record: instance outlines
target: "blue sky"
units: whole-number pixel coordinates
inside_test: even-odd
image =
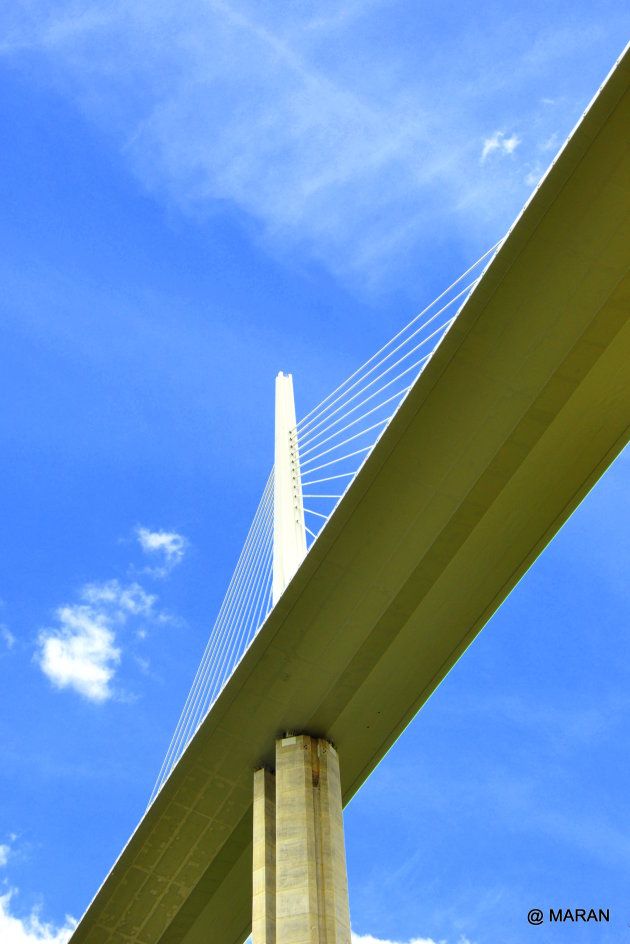
[[[304,414],[504,233],[630,37],[630,12],[624,2],[468,3],[359,2],[95,2],[6,2],[0,11],[0,240],[2,523],[0,601],[0,938],[10,944],[65,941],[71,921],[81,915],[144,808],[272,462],[274,377],[279,369],[293,372],[299,414]],[[611,925],[556,930],[554,940],[617,942],[628,935],[630,846],[628,728],[630,720],[629,457],[622,455],[503,606],[347,809],[346,835],[353,931],[380,940],[524,944],[543,931],[526,925],[530,907],[610,907]]]

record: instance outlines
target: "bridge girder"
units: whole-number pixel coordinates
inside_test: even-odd
[[[628,440],[630,426],[630,54],[627,50],[509,233],[499,253],[292,580],[162,790],[132,836],[73,935],[73,944],[241,944],[250,930],[252,770],[273,762],[274,738],[289,729],[329,736],[340,749],[343,802],[348,801],[465,649]]]

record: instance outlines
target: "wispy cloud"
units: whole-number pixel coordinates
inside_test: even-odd
[[[507,137],[503,131],[495,131],[492,136],[484,140],[481,156],[481,164],[492,154],[496,153],[502,156],[508,156],[513,154],[518,146],[521,142],[521,138],[515,133]]]
[[[13,648],[16,642],[15,637],[11,632],[6,624],[0,624],[0,638],[4,643],[9,650]]]
[[[56,625],[39,631],[36,662],[55,687],[62,689],[71,689],[92,702],[104,702],[114,695],[112,682],[122,654],[116,639],[116,631],[125,626],[131,617],[152,617],[156,597],[149,594],[137,583],[125,586],[114,580],[106,582],[86,584],[79,593],[79,602],[59,607],[56,612]]]
[[[543,141],[543,142],[540,146],[541,151],[556,151],[561,143],[558,132],[554,131],[553,133],[549,135],[547,139]]]
[[[18,889],[8,886],[5,878],[4,883],[6,891],[0,895],[0,941],[4,944],[66,944],[70,937],[77,923],[72,917],[66,916],[63,926],[56,927],[49,923],[42,921],[39,910],[33,909],[26,917],[20,917],[13,913],[12,902],[18,895]],[[0,847],[0,868],[5,868],[12,852],[11,846],[3,843]]]
[[[135,583],[126,586],[122,585],[116,580],[111,580],[106,582],[86,584],[81,591],[81,598],[91,605],[103,605],[111,608],[111,611],[119,621],[129,615],[146,615],[150,614],[157,598],[153,595],[146,592],[139,584]]]
[[[508,80],[518,89],[519,64],[512,56],[508,70],[500,70],[500,36],[491,70],[471,64],[469,74],[443,68],[444,56],[457,63],[470,40],[466,28],[445,38],[440,63],[405,55],[405,43],[389,45],[376,42],[382,3],[356,1],[340,14],[338,4],[322,1],[311,12],[239,0],[188,0],[182,4],[114,2],[90,4],[33,0],[29,17],[13,17],[6,31],[5,55],[40,54],[93,119],[113,130],[128,161],[145,186],[161,198],[199,216],[230,206],[251,223],[252,235],[277,251],[314,257],[336,273],[368,281],[420,250],[446,223],[469,234],[471,221],[485,220],[494,236],[497,222],[518,209],[525,196],[522,173],[513,175],[506,161],[491,180],[479,165],[477,146],[489,115],[498,112],[494,97],[502,95]],[[498,130],[483,146],[483,164],[491,153],[514,156],[521,138]],[[536,46],[536,62],[550,63],[561,50],[549,34],[544,50]],[[533,107],[548,111],[538,98],[515,104],[519,116]],[[523,41],[524,83],[532,71]],[[472,57],[484,63],[486,50]]]
[[[136,534],[139,544],[144,552],[158,561],[157,566],[146,568],[146,572],[156,577],[166,577],[183,559],[186,546],[186,539],[181,535],[175,532],[168,532],[163,530],[153,531],[143,527],[137,527]]]
[[[329,0],[311,6],[256,3],[251,0],[184,0],[180,3],[109,0],[33,0],[27,5],[0,6],[0,55],[13,62],[28,55],[29,70],[46,69],[65,93],[95,122],[104,127],[141,183],[158,200],[201,221],[223,214],[245,226],[250,238],[295,265],[315,260],[346,282],[364,289],[381,286],[443,249],[446,241],[480,250],[501,234],[527,198],[532,164],[542,153],[538,142],[567,134],[603,74],[592,66],[598,55],[606,61],[629,23],[627,14],[609,17],[605,26],[582,8],[570,24],[553,22],[541,30],[524,9],[498,19],[490,9],[454,20],[420,56],[407,33],[435,29],[430,10],[403,3],[393,20],[380,0],[356,0],[342,6]],[[509,128],[528,128],[527,136]]]
[[[12,913],[12,901],[17,895],[17,889],[10,889],[0,896],[0,939],[3,944],[67,944],[76,925],[76,921],[67,915],[63,926],[57,927],[42,920],[37,910],[33,910],[25,917],[19,917]]]
[[[543,172],[541,167],[539,164],[535,164],[531,169],[529,169],[524,178],[524,181],[527,186],[532,188],[536,186],[541,179],[542,173]]]

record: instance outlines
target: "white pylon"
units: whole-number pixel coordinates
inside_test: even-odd
[[[292,375],[280,372],[276,378],[275,395],[275,461],[274,484],[274,532],[273,555],[273,601],[275,605],[306,554],[306,539],[298,449]]]

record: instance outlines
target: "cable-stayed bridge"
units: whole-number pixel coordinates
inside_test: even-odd
[[[296,498],[300,519],[301,541],[287,570],[274,589],[274,550],[277,575],[281,569],[277,555],[286,543],[276,531],[281,527],[278,513],[282,505],[274,468],[270,473],[188,697],[151,796],[152,801],[206,715],[299,564],[351,484],[369,454],[456,317],[458,310],[480,279],[485,264],[498,247],[497,243],[297,424],[293,413],[283,429],[281,415],[278,419],[276,451],[282,452],[283,442],[289,465],[294,463]],[[289,384],[286,398],[292,410],[292,382],[278,378],[279,396],[278,408],[282,408],[284,388]]]
[[[304,820],[303,835],[315,835],[314,861],[325,877],[314,893],[334,902],[333,931],[325,905],[312,905],[319,917],[307,940],[346,940],[339,834],[341,809],[530,565],[630,437],[630,56],[627,49],[504,240],[305,418],[296,423],[290,381],[282,375],[277,380],[275,462],[146,813],[76,930],[72,941],[241,944],[252,924],[252,804],[258,829],[254,853],[254,922],[259,942],[276,940],[276,910],[269,921],[272,887],[278,891],[278,942],[303,939],[289,934],[291,890],[281,886],[283,848],[294,819],[285,812],[296,799],[287,787],[297,767],[284,754],[306,753],[309,787],[317,797],[315,827]]]

